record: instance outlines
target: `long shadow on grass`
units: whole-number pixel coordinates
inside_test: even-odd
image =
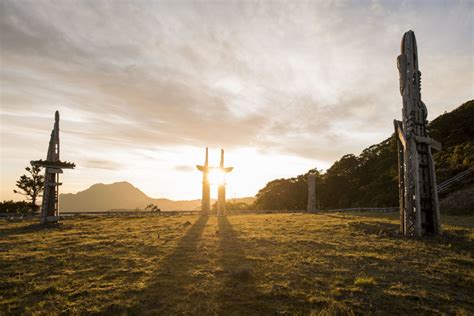
[[[137,294],[136,304],[128,309],[126,313],[140,315],[145,314],[172,314],[176,307],[185,302],[187,297],[187,287],[195,282],[192,271],[200,259],[198,247],[204,229],[209,218],[204,216],[196,221],[178,243],[173,253],[164,258],[159,264],[159,268],[150,279],[146,288],[141,292]],[[120,313],[124,312],[120,306],[113,306],[102,313],[107,314]]]
[[[219,310],[218,314],[231,314],[236,313],[246,315],[271,314],[275,312],[265,306],[264,297],[256,288],[254,270],[251,260],[246,258],[244,243],[239,239],[237,234],[226,217],[218,217],[219,238],[219,251],[221,255],[219,262],[223,269],[223,273],[220,277],[223,284],[222,289],[217,297],[219,301]]]
[[[457,229],[453,230],[444,230],[441,235],[437,236],[429,235],[418,238],[421,241],[434,247],[438,245],[447,246],[457,252],[474,252],[474,246],[469,236],[470,232],[468,229]],[[356,231],[358,231],[368,235],[377,235],[380,237],[388,237],[392,239],[410,239],[399,232],[399,225],[390,223],[377,221],[364,222],[350,222],[349,226]]]
[[[443,231],[440,236],[431,236],[425,237],[426,242],[435,246],[442,245],[450,248],[459,253],[466,252],[470,253],[474,253],[474,244],[469,236],[471,232],[467,229],[458,229],[454,230],[449,230]]]
[[[43,231],[50,231],[54,230],[59,231],[69,230],[72,226],[68,224],[58,223],[42,224],[36,223],[34,224],[26,225],[0,229],[0,237],[7,237],[11,235],[26,234],[33,233],[37,233]]]
[[[380,221],[376,221],[364,222],[363,221],[357,222],[349,222],[349,227],[356,231],[369,235],[374,235],[394,237],[403,237],[399,232],[399,225],[394,224]]]

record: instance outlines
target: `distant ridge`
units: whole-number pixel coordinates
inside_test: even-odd
[[[176,201],[164,198],[155,199],[148,196],[139,189],[128,182],[124,181],[110,184],[105,184],[99,183],[93,185],[87,189],[76,193],[60,194],[59,198],[60,210],[64,212],[91,212],[115,210],[126,210],[143,209],[150,204],[156,204],[162,211],[183,210],[199,210],[201,205],[201,199]],[[247,198],[236,199],[236,201],[253,201],[253,197]]]
[[[110,184],[103,184],[101,183],[95,184],[83,191],[78,192],[75,194],[60,194],[60,207],[61,211],[70,212],[92,212],[114,210],[126,210],[143,209],[150,204],[156,204],[162,211],[179,210],[192,210],[199,209],[200,205],[200,200],[181,201],[175,201],[163,198],[157,199],[151,198],[128,182],[124,181]]]

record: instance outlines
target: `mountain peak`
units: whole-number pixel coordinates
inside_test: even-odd
[[[67,212],[81,212],[104,211],[115,209],[130,210],[139,209],[143,209],[150,204],[155,204],[164,211],[171,210],[193,210],[199,208],[200,204],[200,200],[182,201],[174,201],[166,199],[156,199],[149,197],[139,189],[126,181],[121,181],[108,184],[100,183],[93,184],[88,188],[75,194],[60,194],[60,202],[61,210]]]
[[[109,184],[99,183],[94,184],[89,187],[89,189],[94,188],[98,188],[102,187],[113,186],[119,187],[120,186],[127,187],[131,187],[135,188],[132,184],[126,181],[120,181],[118,182],[114,182]]]

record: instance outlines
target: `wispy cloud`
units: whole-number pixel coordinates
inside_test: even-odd
[[[190,172],[195,170],[196,169],[191,166],[187,165],[177,165],[173,168],[177,171],[182,172]]]
[[[83,163],[82,166],[86,168],[100,169],[111,170],[119,170],[124,168],[124,165],[113,161],[97,160],[88,160]]]
[[[395,62],[402,33],[413,28],[418,36],[424,96],[431,118],[473,97],[473,3],[464,1],[387,2],[383,1],[344,2],[190,2],[84,1],[72,2],[38,1],[0,1],[1,79],[2,166],[11,157],[28,160],[25,138],[44,143],[44,137],[37,132],[50,130],[52,112],[61,110],[65,136],[71,154],[85,153],[85,161],[108,161],[102,167],[118,166],[123,150],[134,153],[132,149],[165,152],[176,146],[201,147],[249,148],[329,163],[347,152],[358,152],[365,147],[379,141],[391,133],[391,120],[400,116],[400,96],[398,92],[398,75]],[[97,157],[105,149],[112,158]],[[36,145],[38,154],[44,145]],[[12,169],[19,166],[9,163]]]

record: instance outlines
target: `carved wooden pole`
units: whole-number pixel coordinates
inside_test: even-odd
[[[209,215],[210,213],[210,190],[209,171],[210,169],[208,163],[208,149],[206,146],[205,162],[203,166],[198,165],[196,166],[199,171],[203,172],[202,191],[202,197],[201,214],[204,215]]]
[[[402,121],[394,120],[395,136],[397,140],[400,205],[400,227],[403,234],[409,236],[419,236],[427,234],[439,234],[441,229],[434,163],[431,153],[431,148],[440,149],[442,144],[428,137],[427,126],[427,109],[421,98],[421,73],[418,66],[418,57],[416,39],[413,31],[409,31],[404,34],[401,45],[401,54],[397,60],[400,77],[400,92],[403,100]]]
[[[42,223],[52,223],[59,221],[59,186],[63,184],[59,182],[59,174],[63,172],[62,169],[73,169],[76,165],[73,163],[60,161],[59,123],[59,112],[55,111],[55,123],[51,135],[48,149],[47,158],[45,161],[41,160],[31,161],[32,166],[45,167],[45,178],[41,214],[40,218]]]
[[[315,175],[310,173],[308,176],[308,200],[307,211],[311,213],[315,212],[317,211],[316,200],[316,177]]]
[[[217,214],[219,216],[224,216],[225,214],[225,207],[226,199],[225,194],[226,196],[225,188],[226,184],[225,179],[225,174],[231,172],[233,169],[233,167],[224,167],[224,151],[225,150],[221,149],[221,157],[220,164],[219,168],[222,173],[223,178],[221,183],[219,183],[218,188]]]

